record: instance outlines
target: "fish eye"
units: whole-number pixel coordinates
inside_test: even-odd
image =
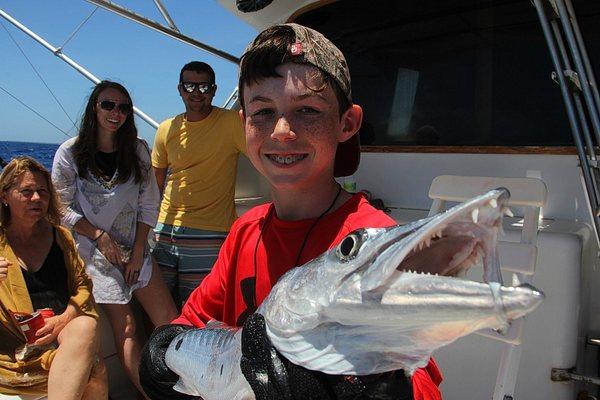
[[[336,251],[337,255],[341,261],[348,261],[354,258],[358,252],[359,248],[360,241],[360,237],[357,233],[352,233],[345,237],[342,241],[338,246]]]

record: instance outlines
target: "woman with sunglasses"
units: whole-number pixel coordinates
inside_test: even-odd
[[[68,140],[59,147],[54,159],[52,177],[65,208],[64,224],[74,230],[79,251],[86,264],[86,269],[93,282],[93,295],[110,320],[118,353],[125,370],[139,391],[143,392],[139,383],[138,368],[142,343],[137,332],[134,314],[129,303],[133,294],[156,326],[167,324],[178,315],[175,305],[150,254],[147,241],[149,229],[156,224],[160,199],[157,185],[150,163],[150,151],[147,144],[137,136],[130,95],[122,85],[109,81],[102,81],[92,91],[83,115],[78,137]]]

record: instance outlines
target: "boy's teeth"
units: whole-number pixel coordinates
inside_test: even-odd
[[[290,164],[294,162],[303,158],[303,156],[301,155],[291,155],[283,156],[275,155],[271,155],[270,158],[279,163],[284,164]]]

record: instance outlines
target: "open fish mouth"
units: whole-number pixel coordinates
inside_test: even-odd
[[[513,216],[506,204],[510,195],[507,189],[501,188],[487,194],[485,198],[457,207],[454,213],[452,209],[436,220],[436,217],[420,228],[413,237],[406,245],[408,251],[397,268],[398,270],[448,276],[454,276],[463,275],[471,266],[483,264],[485,269],[498,268],[497,263],[496,245],[498,235],[502,233],[502,217],[506,215]],[[500,271],[495,271],[498,277]]]
[[[512,215],[506,204],[511,196],[506,188],[499,188],[491,191],[470,201],[458,205],[440,214],[404,225],[385,228],[369,228],[358,230],[348,235],[340,244],[336,250],[338,262],[347,263],[350,270],[363,273],[361,290],[372,290],[385,284],[395,271],[430,274],[452,277],[463,275],[473,265],[483,264],[484,270],[483,281],[502,283],[497,247],[497,239],[502,230],[502,219],[504,215]]]

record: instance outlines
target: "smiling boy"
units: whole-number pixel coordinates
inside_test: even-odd
[[[193,293],[184,307],[181,316],[170,325],[157,330],[144,351],[140,372],[146,393],[157,398],[175,395],[171,388],[178,378],[164,365],[164,352],[170,341],[180,332],[191,327],[203,327],[211,318],[233,326],[244,326],[244,340],[268,341],[262,330],[250,329],[247,321],[261,322],[254,312],[280,277],[291,268],[304,264],[339,243],[348,233],[362,227],[382,227],[396,224],[391,218],[371,206],[361,194],[353,195],[341,189],[333,177],[353,174],[358,166],[359,152],[357,133],[362,121],[362,108],[352,103],[349,71],[343,55],[331,42],[314,30],[295,24],[273,26],[259,34],[243,56],[240,71],[240,116],[245,128],[248,158],[269,183],[273,202],[250,210],[234,223],[211,273]],[[377,376],[366,379],[328,376],[303,369],[290,363],[281,356],[275,356],[273,362],[284,367],[287,373],[279,374],[273,365],[266,365],[252,354],[244,353],[242,368],[258,399],[280,398],[282,384],[291,398],[338,399],[407,399],[442,399],[437,386],[441,381],[441,376],[434,362],[414,374],[411,385],[402,372]]]

